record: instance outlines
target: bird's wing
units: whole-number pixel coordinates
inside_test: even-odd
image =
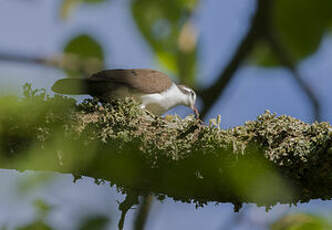
[[[114,69],[112,70],[105,70],[92,75],[89,80],[93,82],[108,82],[123,85],[140,92],[149,94],[156,93],[160,93],[166,89],[170,88],[172,84],[171,80],[166,74],[150,69]]]

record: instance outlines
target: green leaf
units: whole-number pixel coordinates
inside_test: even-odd
[[[59,11],[60,18],[64,20],[67,20],[69,16],[79,4],[81,2],[78,0],[63,0]]]
[[[106,228],[109,223],[109,218],[104,216],[92,216],[94,217],[89,217],[84,220],[79,228],[81,230],[91,230],[89,229],[97,230],[101,230],[106,229]]]
[[[90,4],[96,4],[101,3],[107,1],[105,0],[63,0],[60,9],[60,18],[64,20],[68,19],[68,18],[73,11],[81,4],[83,3]]]
[[[332,1],[328,0],[308,0],[305,1],[301,0],[279,0],[277,2],[275,14],[277,27],[280,32],[281,37],[291,50],[294,56],[299,59],[307,56],[316,51],[324,34],[327,30],[332,20]]]
[[[296,213],[298,214],[293,214],[285,216],[281,218],[271,225],[271,230],[326,230],[331,229],[331,225],[328,224],[327,220],[321,217],[303,213]]]
[[[319,47],[325,33],[330,30],[332,25],[332,0],[322,0],[318,1],[314,0],[279,0],[275,2],[275,7],[273,13],[273,20],[275,27],[271,30],[275,30],[280,36],[281,41],[284,47],[286,47],[297,62],[316,52]],[[252,56],[255,63],[265,66],[275,66],[280,64],[275,57],[267,43],[262,42],[258,44]]]
[[[107,1],[105,0],[81,0],[85,3],[92,4],[96,4],[101,3]]]
[[[52,228],[48,225],[45,223],[41,221],[37,221],[35,222],[34,222],[28,225],[21,227],[16,228],[16,230],[52,230]]]
[[[82,75],[82,73],[89,74],[96,72],[101,70],[104,64],[104,52],[102,47],[95,39],[90,36],[86,34],[82,34],[75,37],[68,42],[64,49],[64,55],[65,53],[64,60],[64,68],[71,77],[78,77]]]
[[[197,34],[193,25],[190,21],[190,16],[192,12],[196,7],[198,3],[198,0],[170,0],[166,1],[160,0],[133,0],[132,5],[132,13],[136,23],[143,36],[149,44],[156,55],[157,59],[161,65],[163,67],[180,77],[181,81],[190,85],[194,84],[196,71],[197,47]]]
[[[257,64],[266,67],[272,67],[277,66],[282,64],[278,61],[278,59],[272,51],[267,41],[263,40],[262,40],[258,42],[255,47],[251,54],[250,54],[248,59],[250,64],[256,65],[254,64]]]
[[[170,71],[174,73],[176,73],[178,70],[176,61],[173,56],[173,54],[166,51],[160,50],[159,50],[155,52],[160,63]]]

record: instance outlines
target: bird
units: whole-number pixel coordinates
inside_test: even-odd
[[[61,79],[55,82],[51,89],[56,93],[71,95],[80,94],[87,94],[98,98],[102,101],[108,102],[109,100],[128,97],[132,97],[139,103],[141,108],[147,110],[156,115],[161,115],[173,108],[179,105],[183,105],[191,108],[197,117],[199,117],[198,111],[195,105],[196,101],[196,94],[194,90],[184,85],[173,82],[167,74],[151,69],[110,69],[98,72],[85,79],[77,79],[71,78]]]

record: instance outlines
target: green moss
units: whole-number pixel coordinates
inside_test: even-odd
[[[231,202],[238,206],[243,202],[252,202],[269,207],[277,202],[294,203],[315,198],[331,199],[332,187],[331,166],[332,161],[331,148],[331,126],[327,123],[308,124],[288,116],[277,116],[267,111],[254,121],[248,121],[244,125],[225,130],[219,128],[220,118],[210,120],[210,125],[203,124],[192,115],[183,119],[177,116],[159,117],[139,108],[138,104],[133,99],[115,100],[109,104],[101,103],[96,99],[89,99],[79,103],[69,98],[57,95],[51,98],[43,91],[32,90],[28,84],[25,88],[24,98],[0,98],[0,144],[0,166],[4,168],[51,170],[89,176],[104,180],[108,180],[124,190],[132,189],[142,192],[153,192],[159,197],[170,196],[177,200],[189,202],[193,201],[200,205],[208,201]]]

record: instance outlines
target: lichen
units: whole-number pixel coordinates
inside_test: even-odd
[[[23,166],[19,162],[22,156],[28,156],[23,162],[32,161],[31,154],[36,153],[37,158],[48,159],[39,164],[26,164],[22,169],[53,170],[63,172],[71,172],[76,177],[83,175],[110,181],[123,190],[132,189],[143,192],[153,192],[159,197],[166,195],[187,202],[193,201],[200,206],[208,201],[231,202],[239,207],[242,202],[254,202],[260,205],[269,206],[277,202],[288,203],[304,202],[314,198],[330,199],[332,195],[332,183],[331,170],[332,156],[330,148],[332,135],[331,127],[327,122],[309,124],[285,115],[279,116],[268,111],[261,115],[254,121],[248,121],[244,125],[225,130],[219,128],[220,117],[210,120],[209,124],[205,124],[191,115],[182,119],[178,115],[164,117],[156,116],[140,108],[133,99],[115,100],[109,103],[102,103],[95,99],[87,99],[79,103],[70,98],[57,95],[50,97],[44,91],[32,90],[30,86],[25,86],[25,98],[0,98],[0,139],[1,167],[18,168]]]

